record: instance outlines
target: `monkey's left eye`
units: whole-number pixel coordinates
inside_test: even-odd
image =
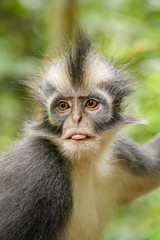
[[[64,111],[69,108],[70,108],[69,104],[67,102],[63,101],[61,101],[60,103],[59,101],[58,108],[59,110]]]
[[[93,99],[89,99],[86,103],[85,106],[88,108],[93,108],[97,107],[98,103],[97,101]]]

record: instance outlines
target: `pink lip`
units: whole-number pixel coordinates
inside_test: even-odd
[[[72,135],[71,138],[71,139],[76,140],[83,140],[87,138],[87,135],[79,134],[74,134],[76,135]]]

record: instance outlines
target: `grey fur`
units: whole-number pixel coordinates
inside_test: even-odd
[[[26,137],[28,138],[18,140],[10,150],[1,156],[0,167],[0,180],[1,184],[0,199],[0,239],[3,240],[41,240],[39,239],[48,240],[58,239],[59,230],[63,228],[67,221],[72,207],[72,201],[71,186],[69,168],[69,162],[60,156],[57,148],[47,140],[39,137]]]
[[[122,135],[118,137],[114,143],[113,151],[116,159],[126,170],[127,171],[131,171],[133,175],[134,174],[140,175],[143,176],[155,177],[160,171],[160,135],[159,133],[156,137],[146,144],[142,145],[140,145],[134,142],[131,139],[127,137]]]

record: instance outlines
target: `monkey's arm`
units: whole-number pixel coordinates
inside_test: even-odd
[[[72,204],[71,189],[68,171],[68,167],[64,160],[60,157],[56,147],[51,144],[48,140],[37,138],[26,138],[16,142],[12,149],[1,156],[0,161],[0,240],[41,240],[39,239],[47,240],[57,240],[60,229],[63,227],[68,217]]]
[[[160,186],[160,134],[146,144],[141,146],[134,142],[130,138],[123,136],[119,137],[115,143],[114,153],[119,165],[121,170],[122,170],[121,174],[123,179],[123,191],[120,200],[120,202],[126,203],[131,201],[140,196]]]

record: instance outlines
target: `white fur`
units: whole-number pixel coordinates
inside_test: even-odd
[[[89,167],[84,170],[76,169],[75,170],[72,177],[73,189],[74,206],[72,215],[70,221],[66,230],[62,238],[68,240],[96,240],[100,238],[104,230],[105,226],[109,221],[116,204],[116,197],[115,193],[120,190],[120,186],[112,179],[109,173],[107,178],[107,172],[113,171],[112,166],[106,165],[106,176],[102,176],[98,169],[94,168],[93,166],[89,168]],[[104,168],[105,162],[104,164],[105,159],[101,160]]]
[[[63,58],[64,57],[57,57],[51,62],[49,67],[46,70],[45,74],[44,75],[44,79],[45,77],[46,81],[50,82],[51,86],[52,84],[54,88],[56,88],[57,91],[61,92],[65,91],[66,88],[68,90],[70,87],[71,89],[71,83],[69,77],[66,75],[68,75],[66,62],[65,61]]]
[[[117,199],[117,196],[121,190],[120,184],[117,184],[117,179],[113,179],[117,174],[117,169],[116,164],[114,167],[114,162],[110,161],[110,154],[108,150],[102,150],[109,147],[109,144],[115,135],[115,131],[108,134],[109,135],[103,137],[103,143],[99,149],[99,159],[96,155],[89,160],[89,164],[87,164],[83,161],[73,161],[72,183],[74,204],[73,209],[70,220],[65,230],[62,234],[60,240],[95,240],[100,239],[106,224],[109,220],[115,207]],[[104,143],[105,138],[109,140]]]
[[[104,81],[106,82],[114,77],[113,69],[113,65],[112,67],[109,62],[107,62],[93,50],[88,54],[86,61],[85,76],[84,78],[86,85],[85,87],[89,87],[89,88],[93,87],[93,83],[101,83]]]

